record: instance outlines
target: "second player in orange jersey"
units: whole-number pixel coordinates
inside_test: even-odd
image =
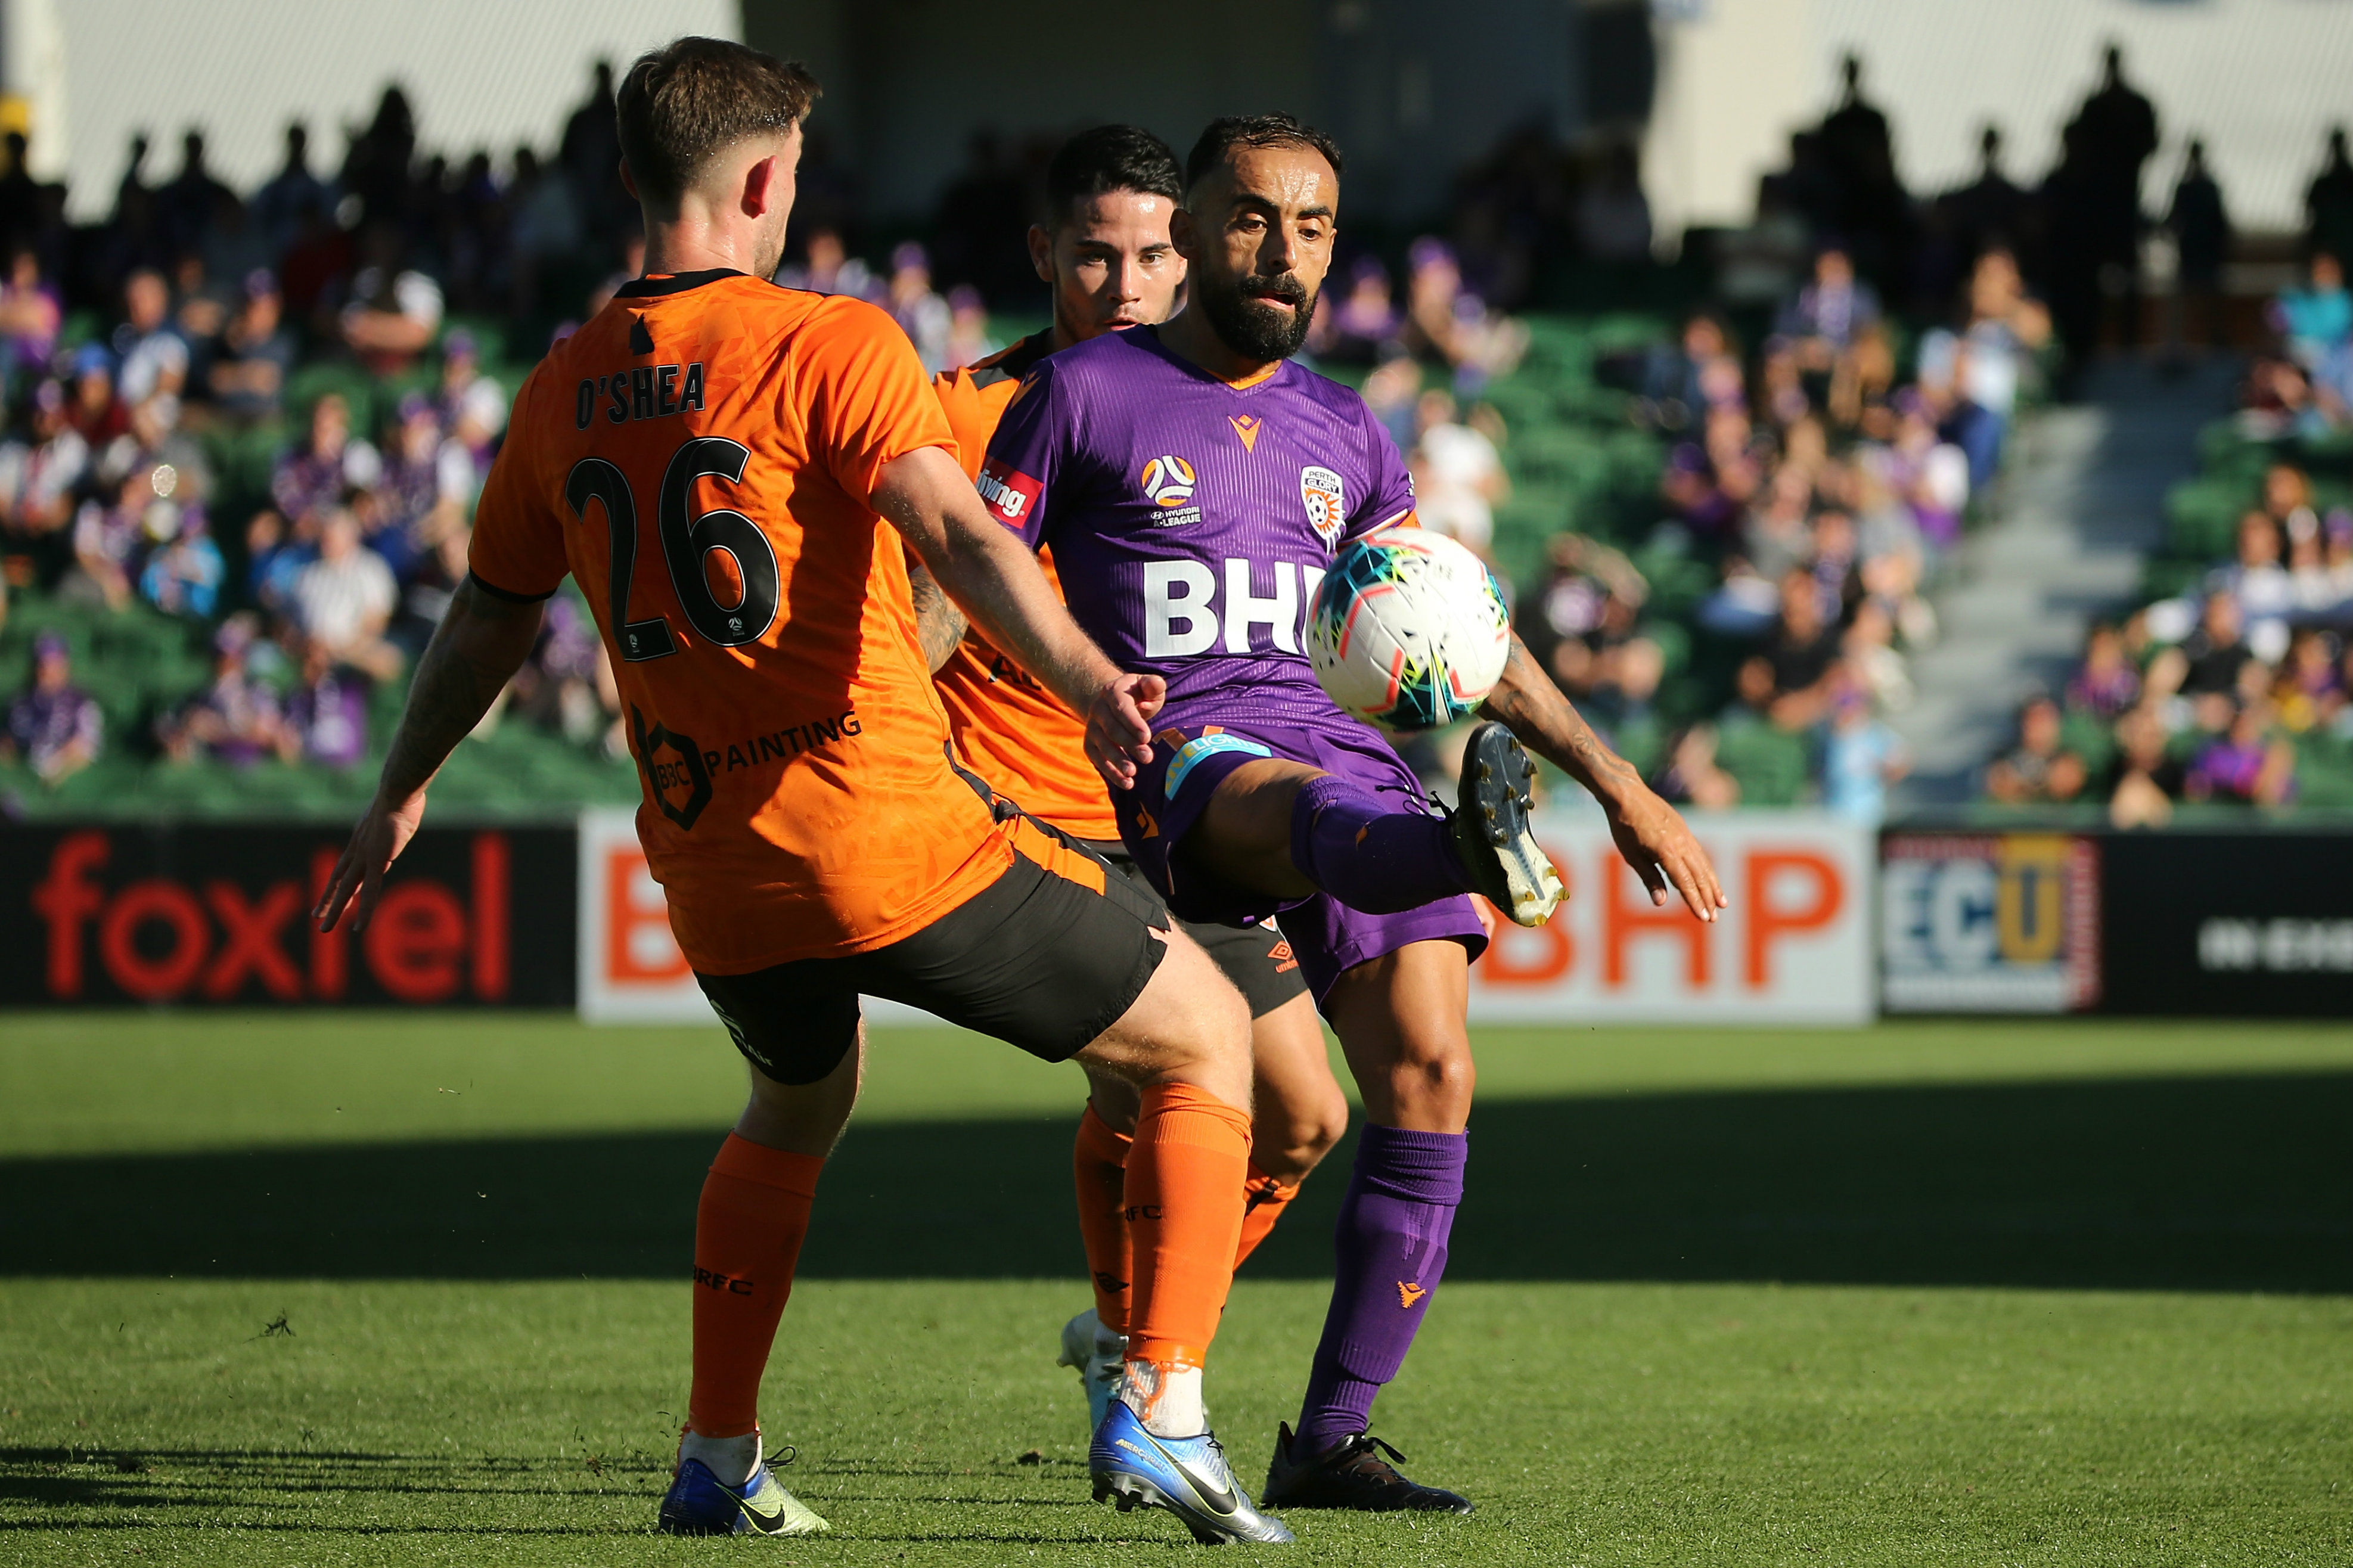
[[[1050,353],[1110,331],[1166,320],[1186,274],[1169,237],[1170,216],[1181,197],[1181,175],[1173,153],[1148,131],[1108,124],[1076,136],[1057,153],[1048,174],[1048,222],[1029,232],[1033,267],[1053,290],[1054,323],[975,366],[942,374],[934,382],[967,473],[977,473],[989,440],[1032,366]],[[925,639],[958,749],[976,769],[1032,815],[1082,840],[1119,871],[1134,876],[1102,776],[1086,761],[1079,716],[976,630],[956,637],[957,619],[934,592],[923,614]],[[1192,923],[1186,927],[1243,994],[1251,1010],[1255,1104],[1248,1205],[1237,1265],[1270,1234],[1305,1178],[1347,1129],[1347,1103],[1329,1068],[1322,1031],[1289,944],[1271,921],[1244,926]],[[1090,1073],[1091,1092],[1073,1151],[1078,1209],[1097,1304],[1065,1325],[1060,1359],[1082,1373],[1096,1420],[1111,1394],[1129,1322],[1134,1263],[1124,1173],[1139,1102],[1131,1088],[1113,1076]],[[1040,552],[1039,563],[1052,577],[1051,552]]]

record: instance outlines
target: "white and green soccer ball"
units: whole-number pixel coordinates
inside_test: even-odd
[[[1387,730],[1409,731],[1441,727],[1470,715],[1502,678],[1511,646],[1510,615],[1499,587],[1480,558],[1453,539],[1416,527],[1387,529],[1342,545],[1311,600],[1306,626],[1308,656],[1321,685],[1345,712]]]

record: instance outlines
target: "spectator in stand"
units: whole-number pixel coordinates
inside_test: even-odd
[[[2285,804],[2295,794],[2295,749],[2284,740],[2266,737],[2267,715],[2260,704],[2242,702],[2234,705],[2227,730],[2200,747],[2187,773],[2184,789],[2187,799],[2276,806]]]
[[[130,429],[129,411],[117,394],[113,357],[104,346],[90,342],[76,352],[73,365],[73,395],[69,407],[68,421],[92,451],[101,450]]]
[[[1704,310],[1687,318],[1676,347],[1654,349],[1646,360],[1640,417],[1668,431],[1681,431],[1698,426],[1716,409],[1745,410],[1747,400],[1740,362],[1722,321]]]
[[[1402,338],[1410,353],[1446,364],[1453,371],[1457,393],[1473,395],[1490,377],[1508,374],[1525,353],[1528,340],[1525,327],[1487,308],[1479,296],[1465,288],[1452,248],[1438,238],[1425,237],[1413,242],[1409,252],[1409,284]]]
[[[1896,420],[1891,443],[1865,459],[1877,465],[1879,478],[1906,510],[1915,531],[1941,554],[1957,545],[1970,488],[1969,460],[1960,447],[1943,439],[1919,390],[1906,386],[1894,399]]]
[[[367,496],[372,503],[360,518],[365,545],[384,559],[397,582],[406,583],[414,574],[426,552],[461,521],[457,504],[444,500],[442,455],[444,439],[437,409],[424,395],[411,392],[401,400],[391,426],[382,473]]]
[[[776,280],[783,286],[827,295],[842,294],[863,300],[872,300],[880,290],[867,264],[849,256],[839,233],[829,227],[818,227],[809,234],[805,246],[806,262],[786,264],[780,268]]]
[[[243,302],[227,327],[206,374],[212,403],[222,416],[242,426],[274,419],[282,412],[284,389],[294,366],[297,350],[293,335],[283,324],[283,300],[274,274],[259,268],[245,279]]]
[[[1650,261],[1652,243],[1652,216],[1641,184],[1639,151],[1632,144],[1621,142],[1610,146],[1603,155],[1599,177],[1588,183],[1577,201],[1574,222],[1580,248],[1588,259],[1612,266],[1633,266]]]
[[[2353,159],[2348,159],[2346,129],[2341,124],[2329,130],[2325,167],[2308,185],[2306,197],[2306,245],[2309,251],[2325,251],[2339,257],[2353,255]]]
[[[249,521],[246,538],[248,567],[247,592],[253,601],[272,616],[288,617],[291,615],[294,581],[315,555],[311,542],[291,539],[285,518],[266,508]],[[305,515],[315,523],[317,512]]]
[[[301,658],[300,681],[289,694],[285,707],[287,726],[302,760],[339,772],[361,763],[367,752],[367,695],[364,683],[339,667],[327,648],[313,641],[305,645]]]
[[[88,445],[68,419],[65,389],[56,381],[43,381],[33,395],[31,441],[0,443],[0,554],[6,558],[5,579],[11,585],[21,588],[53,576],[64,563],[55,545],[66,538],[66,525],[73,517],[74,498],[93,460]]]
[[[891,276],[885,296],[885,306],[913,343],[927,374],[945,369],[954,315],[946,300],[933,289],[929,259],[923,245],[908,241],[898,246],[892,253]]]
[[[2204,142],[2193,139],[2189,144],[2183,170],[2176,184],[2165,224],[2176,247],[2176,288],[2169,334],[2178,352],[2187,336],[2187,317],[2194,303],[2199,321],[2197,341],[2201,350],[2223,346],[2227,331],[2221,317],[2221,273],[2229,254],[2232,232],[2221,192],[2206,164]]]
[[[2141,673],[2127,655],[2122,632],[2111,623],[2095,624],[2087,637],[2084,662],[2066,685],[2067,707],[2105,723],[2112,723],[2137,705],[2142,693]]]
[[[2271,317],[2274,327],[2285,341],[2293,359],[2307,371],[2324,363],[2331,353],[2353,339],[2353,294],[2348,294],[2338,256],[2323,250],[2313,255],[2308,264],[2306,286],[2283,290],[2272,305]]]
[[[1703,542],[1712,542],[1734,536],[1750,504],[1756,500],[1766,471],[1755,447],[1752,427],[1745,411],[1737,406],[1719,406],[1707,410],[1702,441],[1683,441],[1671,450],[1662,481],[1662,492],[1683,524]]]
[[[1365,405],[1401,455],[1412,451],[1416,437],[1415,420],[1423,375],[1419,363],[1401,352],[1378,365],[1365,380],[1361,393]]]
[[[2021,384],[2031,372],[2034,355],[2051,337],[2050,315],[2027,294],[2015,258],[2007,249],[1995,248],[1981,256],[1970,280],[1968,326],[1958,336],[1940,329],[1924,335],[1919,349],[1919,382],[1929,406],[1941,416],[1941,433],[1968,455],[1971,489],[1984,490],[1995,479]]]
[[[1875,290],[1856,277],[1852,257],[1841,243],[1823,245],[1815,258],[1813,278],[1786,307],[1778,324],[1778,332],[1796,345],[1802,368],[1827,373],[1860,331],[1876,322],[1881,312]]]
[[[2170,752],[2166,726],[2155,711],[2144,706],[2124,715],[2116,728],[2118,745],[2115,781],[2110,790],[2109,820],[2117,828],[2162,827],[2171,820],[2173,802],[2182,796],[2186,784],[2185,770]]]
[[[1522,639],[1564,690],[1581,700],[1596,699],[1618,721],[1642,716],[1664,672],[1664,658],[1655,640],[1641,634],[1641,616],[1649,595],[1649,583],[1621,552],[1577,533],[1556,534],[1548,549],[1549,575],[1535,591],[1521,597],[1515,616]]]
[[[1718,735],[1715,726],[1703,722],[1688,726],[1672,739],[1666,749],[1668,763],[1651,781],[1654,790],[1668,802],[1705,810],[1728,810],[1740,804],[1739,782],[1715,763]]]
[[[77,512],[73,533],[74,564],[58,585],[58,597],[68,603],[120,611],[132,601],[134,582],[149,542],[148,511],[164,500],[177,479],[165,468],[137,468],[120,479],[110,501],[94,497],[83,502]],[[167,532],[177,532],[175,517]]]
[[[0,760],[24,763],[42,783],[53,788],[99,759],[102,749],[103,718],[96,701],[73,685],[69,651],[64,638],[54,633],[43,633],[35,641],[32,682],[9,708],[6,735],[0,737]]]
[[[1404,351],[1400,334],[1404,321],[1395,304],[1389,271],[1377,257],[1360,257],[1349,268],[1347,292],[1331,305],[1319,310],[1311,324],[1309,348],[1317,359],[1335,363],[1377,364]]]
[[[124,285],[125,322],[115,333],[114,343],[121,357],[117,385],[120,396],[127,410],[135,410],[165,395],[176,398],[185,385],[190,361],[189,346],[169,321],[170,297],[161,273],[143,268],[131,275]]]
[[[1830,713],[1823,742],[1823,801],[1830,811],[1873,827],[1887,816],[1887,789],[1909,772],[1909,755],[1899,736],[1875,715],[1873,693],[1861,677],[1842,664],[1833,671],[1831,687]]]
[[[1000,351],[1005,346],[991,334],[988,310],[985,298],[978,289],[967,284],[960,284],[950,289],[946,297],[952,317],[944,367],[953,370],[970,365]]]
[[[0,287],[0,389],[12,388],[19,373],[40,374],[47,372],[55,351],[63,319],[59,295],[42,278],[38,255],[31,247],[19,245],[9,254],[7,279]]]
[[[2063,714],[2057,702],[2040,695],[2024,703],[2020,714],[2018,743],[2010,752],[1989,766],[1985,790],[1993,800],[2010,805],[2069,803],[2081,795],[2088,778],[2083,759],[2063,745]]]
[[[2255,656],[2268,662],[2277,662],[2288,646],[2288,620],[2298,609],[2295,581],[2282,564],[2281,539],[2284,529],[2267,511],[2257,508],[2243,514],[2238,528],[2235,561],[2211,575],[2208,592],[2234,598],[2246,642]],[[2317,525],[2308,508],[2297,508],[2291,514],[2307,531],[2317,532]]]
[[[1493,564],[1493,506],[1508,497],[1510,485],[1494,442],[1479,430],[1458,421],[1456,399],[1442,388],[1423,392],[1417,405],[1418,437],[1409,459],[1421,525],[1453,538]]]
[[[379,377],[399,374],[425,351],[439,330],[445,308],[441,288],[429,275],[402,262],[403,244],[398,227],[386,221],[374,226],[365,236],[365,262],[353,279],[350,300],[339,316],[341,338],[361,363]]]
[[[2305,733],[2328,726],[2345,708],[2346,694],[2335,637],[2319,628],[2307,627],[2297,631],[2279,670],[2272,696],[2279,723],[2293,733]]]
[[[2180,650],[2187,667],[2179,689],[2184,695],[2229,694],[2237,691],[2242,672],[2257,658],[2245,642],[2238,601],[2229,593],[2216,593],[2207,596],[2198,629],[2183,641]]]
[[[309,648],[319,651],[338,666],[347,666],[380,681],[397,677],[405,661],[399,649],[384,636],[398,601],[397,584],[384,560],[363,543],[361,524],[348,509],[338,507],[322,518],[318,558],[303,569],[294,583],[292,598],[297,619]]]
[[[347,489],[369,488],[382,472],[382,458],[369,443],[351,437],[349,405],[340,394],[325,394],[312,406],[307,443],[280,458],[272,476],[270,492],[280,515],[298,521],[309,514],[339,505]]]
[[[580,599],[560,593],[548,602],[547,615],[539,644],[514,682],[513,701],[519,712],[557,730],[574,744],[599,743],[607,755],[621,757],[628,755],[617,688],[596,623]]]
[[[1826,617],[1820,585],[1810,570],[1793,566],[1780,578],[1778,616],[1760,651],[1770,668],[1773,684],[1768,715],[1782,729],[1794,731],[1810,728],[1826,716],[1832,693],[1831,678],[1839,662],[1840,629]]]
[[[246,656],[256,637],[251,616],[239,615],[225,622],[214,636],[215,663],[213,681],[191,703],[157,723],[157,739],[167,759],[182,765],[203,756],[242,769],[274,754],[292,762],[300,753],[300,740],[287,721],[281,704],[269,686],[251,677]]]
[[[249,215],[263,239],[274,252],[281,254],[293,245],[304,209],[328,210],[333,205],[333,189],[312,173],[308,164],[308,132],[303,121],[290,121],[284,134],[286,155],[280,171],[256,191],[249,205]]]
[[[215,613],[226,567],[220,550],[210,537],[202,508],[177,505],[167,500],[150,509],[145,527],[154,542],[140,573],[140,596],[162,612],[208,620]]]

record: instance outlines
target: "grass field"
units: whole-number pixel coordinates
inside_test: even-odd
[[[1066,1184],[1075,1075],[968,1037],[921,1031],[877,1038],[867,1100],[831,1169],[764,1403],[773,1440],[799,1446],[786,1479],[837,1525],[823,1542],[678,1542],[648,1534],[685,1392],[687,1251],[699,1175],[740,1097],[740,1070],[715,1030],[588,1030],[557,1018],[13,1015],[0,1019],[0,1563],[672,1563],[752,1552],[782,1563],[1167,1561],[1195,1550],[1166,1516],[1121,1516],[1089,1502],[1076,1379],[1050,1364],[1055,1328],[1086,1300]],[[2321,1564],[2353,1563],[2353,1027],[2002,1023],[1796,1034],[1500,1030],[1484,1033],[1471,1182],[1447,1283],[1375,1429],[1482,1506],[1468,1521],[1293,1516],[1301,1563]],[[1344,1147],[1238,1284],[1210,1377],[1212,1410],[1247,1482],[1261,1474],[1273,1422],[1293,1414],[1320,1318]]]

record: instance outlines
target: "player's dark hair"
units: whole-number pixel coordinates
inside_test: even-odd
[[[640,194],[659,205],[674,205],[711,158],[739,142],[760,134],[782,135],[805,117],[822,89],[807,68],[728,40],[686,36],[638,58],[620,84],[615,102],[619,145]]]
[[[1342,153],[1336,142],[1328,135],[1288,114],[1221,117],[1208,123],[1192,148],[1185,164],[1185,184],[1187,191],[1227,157],[1233,148],[1307,147],[1323,155],[1336,176],[1344,173]]]
[[[1047,169],[1046,188],[1051,224],[1058,226],[1068,222],[1077,203],[1120,190],[1164,197],[1173,204],[1181,203],[1184,182],[1173,150],[1155,133],[1130,124],[1104,124],[1079,133],[1062,144]]]

